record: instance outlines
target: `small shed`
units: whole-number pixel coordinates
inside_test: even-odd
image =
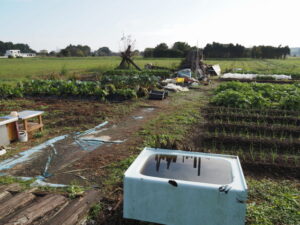
[[[5,56],[10,57],[22,57],[22,55],[20,50],[7,50],[5,54]]]

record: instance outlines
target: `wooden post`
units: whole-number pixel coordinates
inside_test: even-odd
[[[28,123],[27,119],[24,119],[23,122],[25,132],[26,131],[28,131]]]
[[[129,58],[126,59],[137,69],[137,70],[142,71],[139,66],[138,66],[133,62],[134,61]]]
[[[39,115],[38,118],[40,126],[41,125],[40,130],[42,133],[43,129],[43,124],[42,119],[42,115]]]

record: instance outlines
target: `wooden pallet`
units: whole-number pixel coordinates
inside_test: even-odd
[[[100,201],[100,195],[98,190],[91,190],[87,191],[83,194],[75,199],[71,199],[64,195],[46,192],[37,192],[36,189],[21,191],[21,187],[17,184],[10,184],[12,185],[0,186],[0,224],[5,225],[11,225],[15,224],[22,225],[36,224],[43,225],[73,225],[82,223],[85,219],[91,206]]]

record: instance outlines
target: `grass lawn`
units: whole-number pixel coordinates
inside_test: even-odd
[[[0,59],[0,81],[14,81],[48,75],[52,73],[65,73],[70,75],[74,73],[83,72],[83,73],[103,71],[110,70],[116,68],[120,62],[120,57],[85,57],[81,58],[77,57],[69,57],[67,58],[32,58],[10,59]],[[159,66],[170,67],[174,67],[178,65],[180,59],[144,59],[140,57],[134,60],[140,67],[144,67],[145,64],[150,63]]]

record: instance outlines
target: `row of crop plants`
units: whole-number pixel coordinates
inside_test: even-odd
[[[25,96],[38,97],[46,96],[65,97],[72,97],[93,98],[101,100],[110,99],[117,99],[121,100],[130,99],[146,95],[149,90],[157,85],[159,77],[152,75],[141,74],[143,75],[125,75],[121,76],[117,75],[103,76],[100,81],[93,82],[93,81],[60,80],[32,80],[20,82],[16,85],[0,84],[0,98],[27,97]]]
[[[109,70],[103,73],[105,74],[103,75],[110,76],[114,75],[125,76],[123,75],[128,76],[144,75],[153,76],[157,76],[163,79],[169,78],[172,73],[170,70],[164,69],[143,70],[139,71],[140,70],[134,70],[120,69],[116,69],[114,70]]]
[[[248,108],[264,109],[266,108],[273,109],[295,110],[294,111],[300,110],[300,83],[288,84],[276,84],[254,83],[233,82],[222,83],[215,91],[215,95],[212,100],[212,104],[218,106],[223,106],[228,107],[250,109]]]
[[[299,84],[283,85],[249,83],[229,82],[220,85],[215,91],[209,107],[202,109],[202,113],[205,119],[204,123],[201,127],[200,143],[203,150],[213,152],[220,152],[239,155],[243,160],[278,165],[297,167],[299,163],[300,158],[300,91]]]

